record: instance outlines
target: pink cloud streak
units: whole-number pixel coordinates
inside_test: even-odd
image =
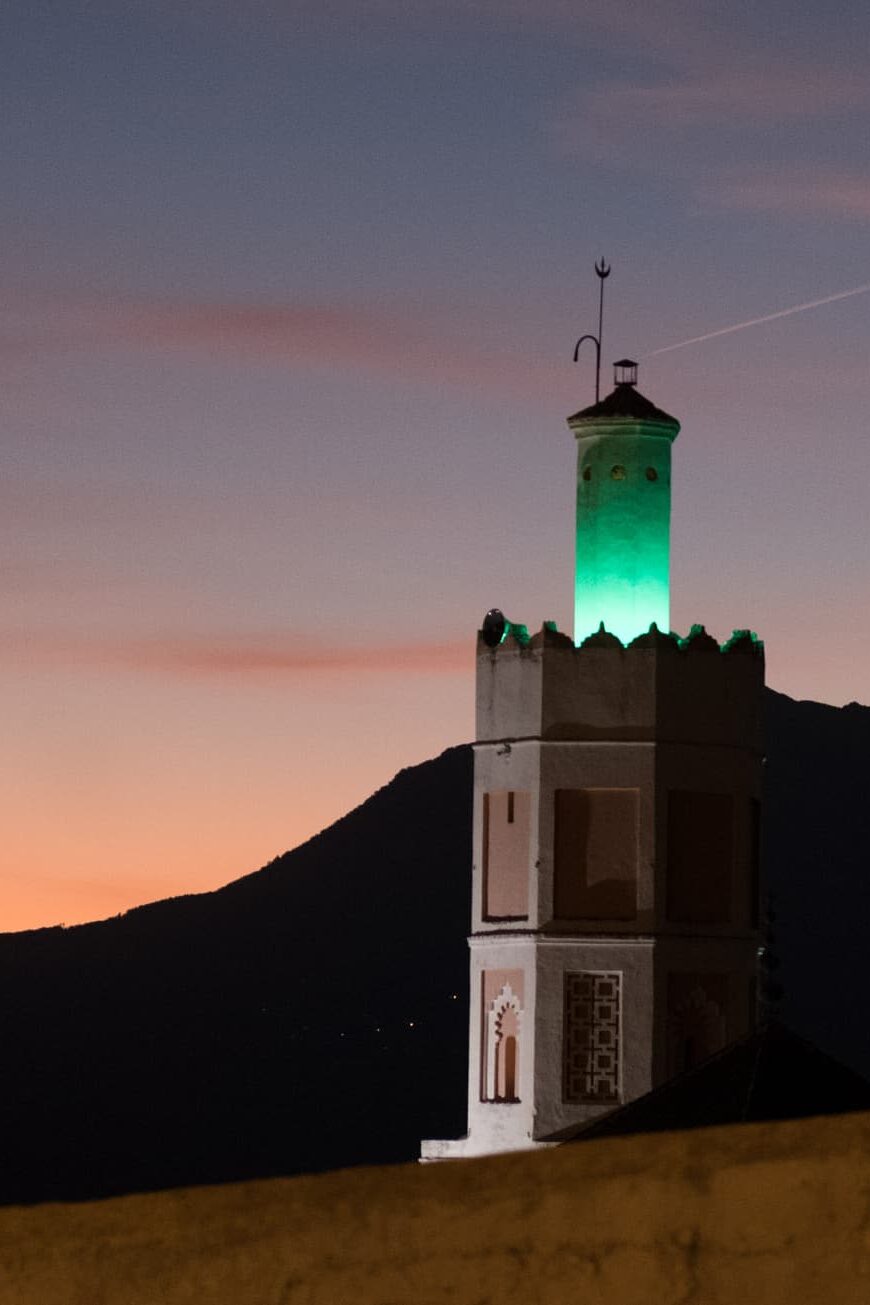
[[[870,220],[870,175],[818,169],[768,171],[754,170],[742,174],[730,173],[708,183],[701,192],[702,204],[712,208],[735,209],[746,212],[786,213],[811,216],[830,216],[862,221]]]
[[[270,30],[281,40],[319,32],[332,35],[336,25],[367,34],[370,40],[385,31],[393,39],[396,31],[421,35],[443,30],[446,24],[486,25],[494,34],[531,28],[535,33],[554,33],[581,44],[600,38],[634,48],[670,51],[709,45],[711,27],[718,19],[714,0],[649,0],[641,6],[634,0],[503,0],[293,0],[250,0],[241,7],[235,0],[189,0],[182,8],[165,0],[149,0],[169,13],[173,23],[188,20],[234,24],[247,38],[254,29]],[[719,20],[721,37],[729,36],[729,23]]]
[[[575,99],[553,123],[554,136],[566,152],[599,157],[619,152],[621,157],[662,168],[663,161],[669,172],[686,170],[686,163],[649,151],[652,140],[664,143],[673,136],[697,132],[702,142],[708,142],[711,129],[746,130],[819,119],[828,114],[865,110],[870,106],[870,80],[862,73],[858,75],[833,67],[794,67],[778,71],[765,67],[747,67],[743,61],[714,68],[706,60],[704,67],[647,84],[611,82],[592,89]]]
[[[803,118],[837,110],[860,107],[870,102],[870,85],[865,77],[850,77],[834,70],[794,70],[778,73],[765,69],[756,70],[724,69],[713,75],[694,75],[650,86],[616,85],[593,92],[588,101],[593,117],[631,124],[649,124],[677,128],[715,123],[754,122],[768,123]]]
[[[413,313],[350,305],[210,303],[120,300],[116,301],[63,301],[26,304],[17,312],[10,308],[0,345],[18,357],[29,352],[31,357],[47,351],[91,350],[118,347],[169,350],[196,350],[213,357],[233,357],[295,366],[340,367],[373,371],[397,378],[420,379],[539,397],[571,384],[572,372],[563,360],[546,361],[521,355],[462,346],[462,322],[454,329],[421,311]]]
[[[0,665],[31,670],[98,669],[190,676],[262,675],[266,676],[392,674],[463,674],[471,671],[474,655],[474,639],[410,642],[398,640],[378,645],[349,646],[319,642],[303,636],[293,637],[283,634],[239,641],[205,636],[149,639],[76,636],[61,633],[9,631],[0,634]]]

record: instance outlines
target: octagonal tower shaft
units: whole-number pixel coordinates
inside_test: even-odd
[[[679,430],[679,423],[638,394],[631,383],[620,383],[604,401],[568,419],[577,441],[575,608],[574,641],[578,644],[603,625],[624,643],[647,631],[653,621],[662,632],[670,629],[669,581],[670,562],[671,445]]]

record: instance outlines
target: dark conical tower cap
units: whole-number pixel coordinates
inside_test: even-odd
[[[672,428],[675,437],[681,426],[677,419],[657,407],[636,389],[637,364],[630,359],[622,359],[615,364],[616,384],[612,392],[599,402],[579,411],[568,418],[568,423],[573,429],[576,425],[610,420],[649,423]]]

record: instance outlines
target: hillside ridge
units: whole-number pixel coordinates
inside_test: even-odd
[[[414,1158],[420,1137],[456,1136],[464,1131],[467,1070],[468,960],[466,938],[470,913],[472,749],[463,744],[402,772],[359,806],[300,846],[215,891],[152,902],[115,918],[76,926],[0,935],[0,1201],[74,1199],[178,1185],[235,1180]],[[784,994],[779,1014],[794,1030],[865,1075],[870,1074],[870,1041],[857,1014],[870,1003],[870,979],[864,955],[870,930],[870,805],[866,801],[870,739],[870,708],[797,702],[768,689],[762,872],[774,905],[773,949]]]

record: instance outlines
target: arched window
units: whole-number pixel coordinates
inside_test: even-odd
[[[672,976],[671,991],[671,1008],[668,1021],[669,1047],[669,1072],[674,1075],[684,1072],[705,1060],[723,1048],[727,1040],[724,1006],[723,977],[711,976],[705,980],[701,975],[680,1000],[674,1001],[673,979],[677,976]],[[684,979],[695,976],[678,976]]]
[[[506,1006],[497,1017],[495,1027],[495,1050],[496,1069],[495,1096],[497,1100],[508,1101],[517,1101],[517,1072],[519,1017],[518,1011],[513,1006]]]
[[[519,1102],[519,1058],[520,1052],[521,1010],[519,1001],[509,984],[505,984],[491,1003],[486,1016],[486,1081],[484,1087],[484,1099],[493,1102]]]

